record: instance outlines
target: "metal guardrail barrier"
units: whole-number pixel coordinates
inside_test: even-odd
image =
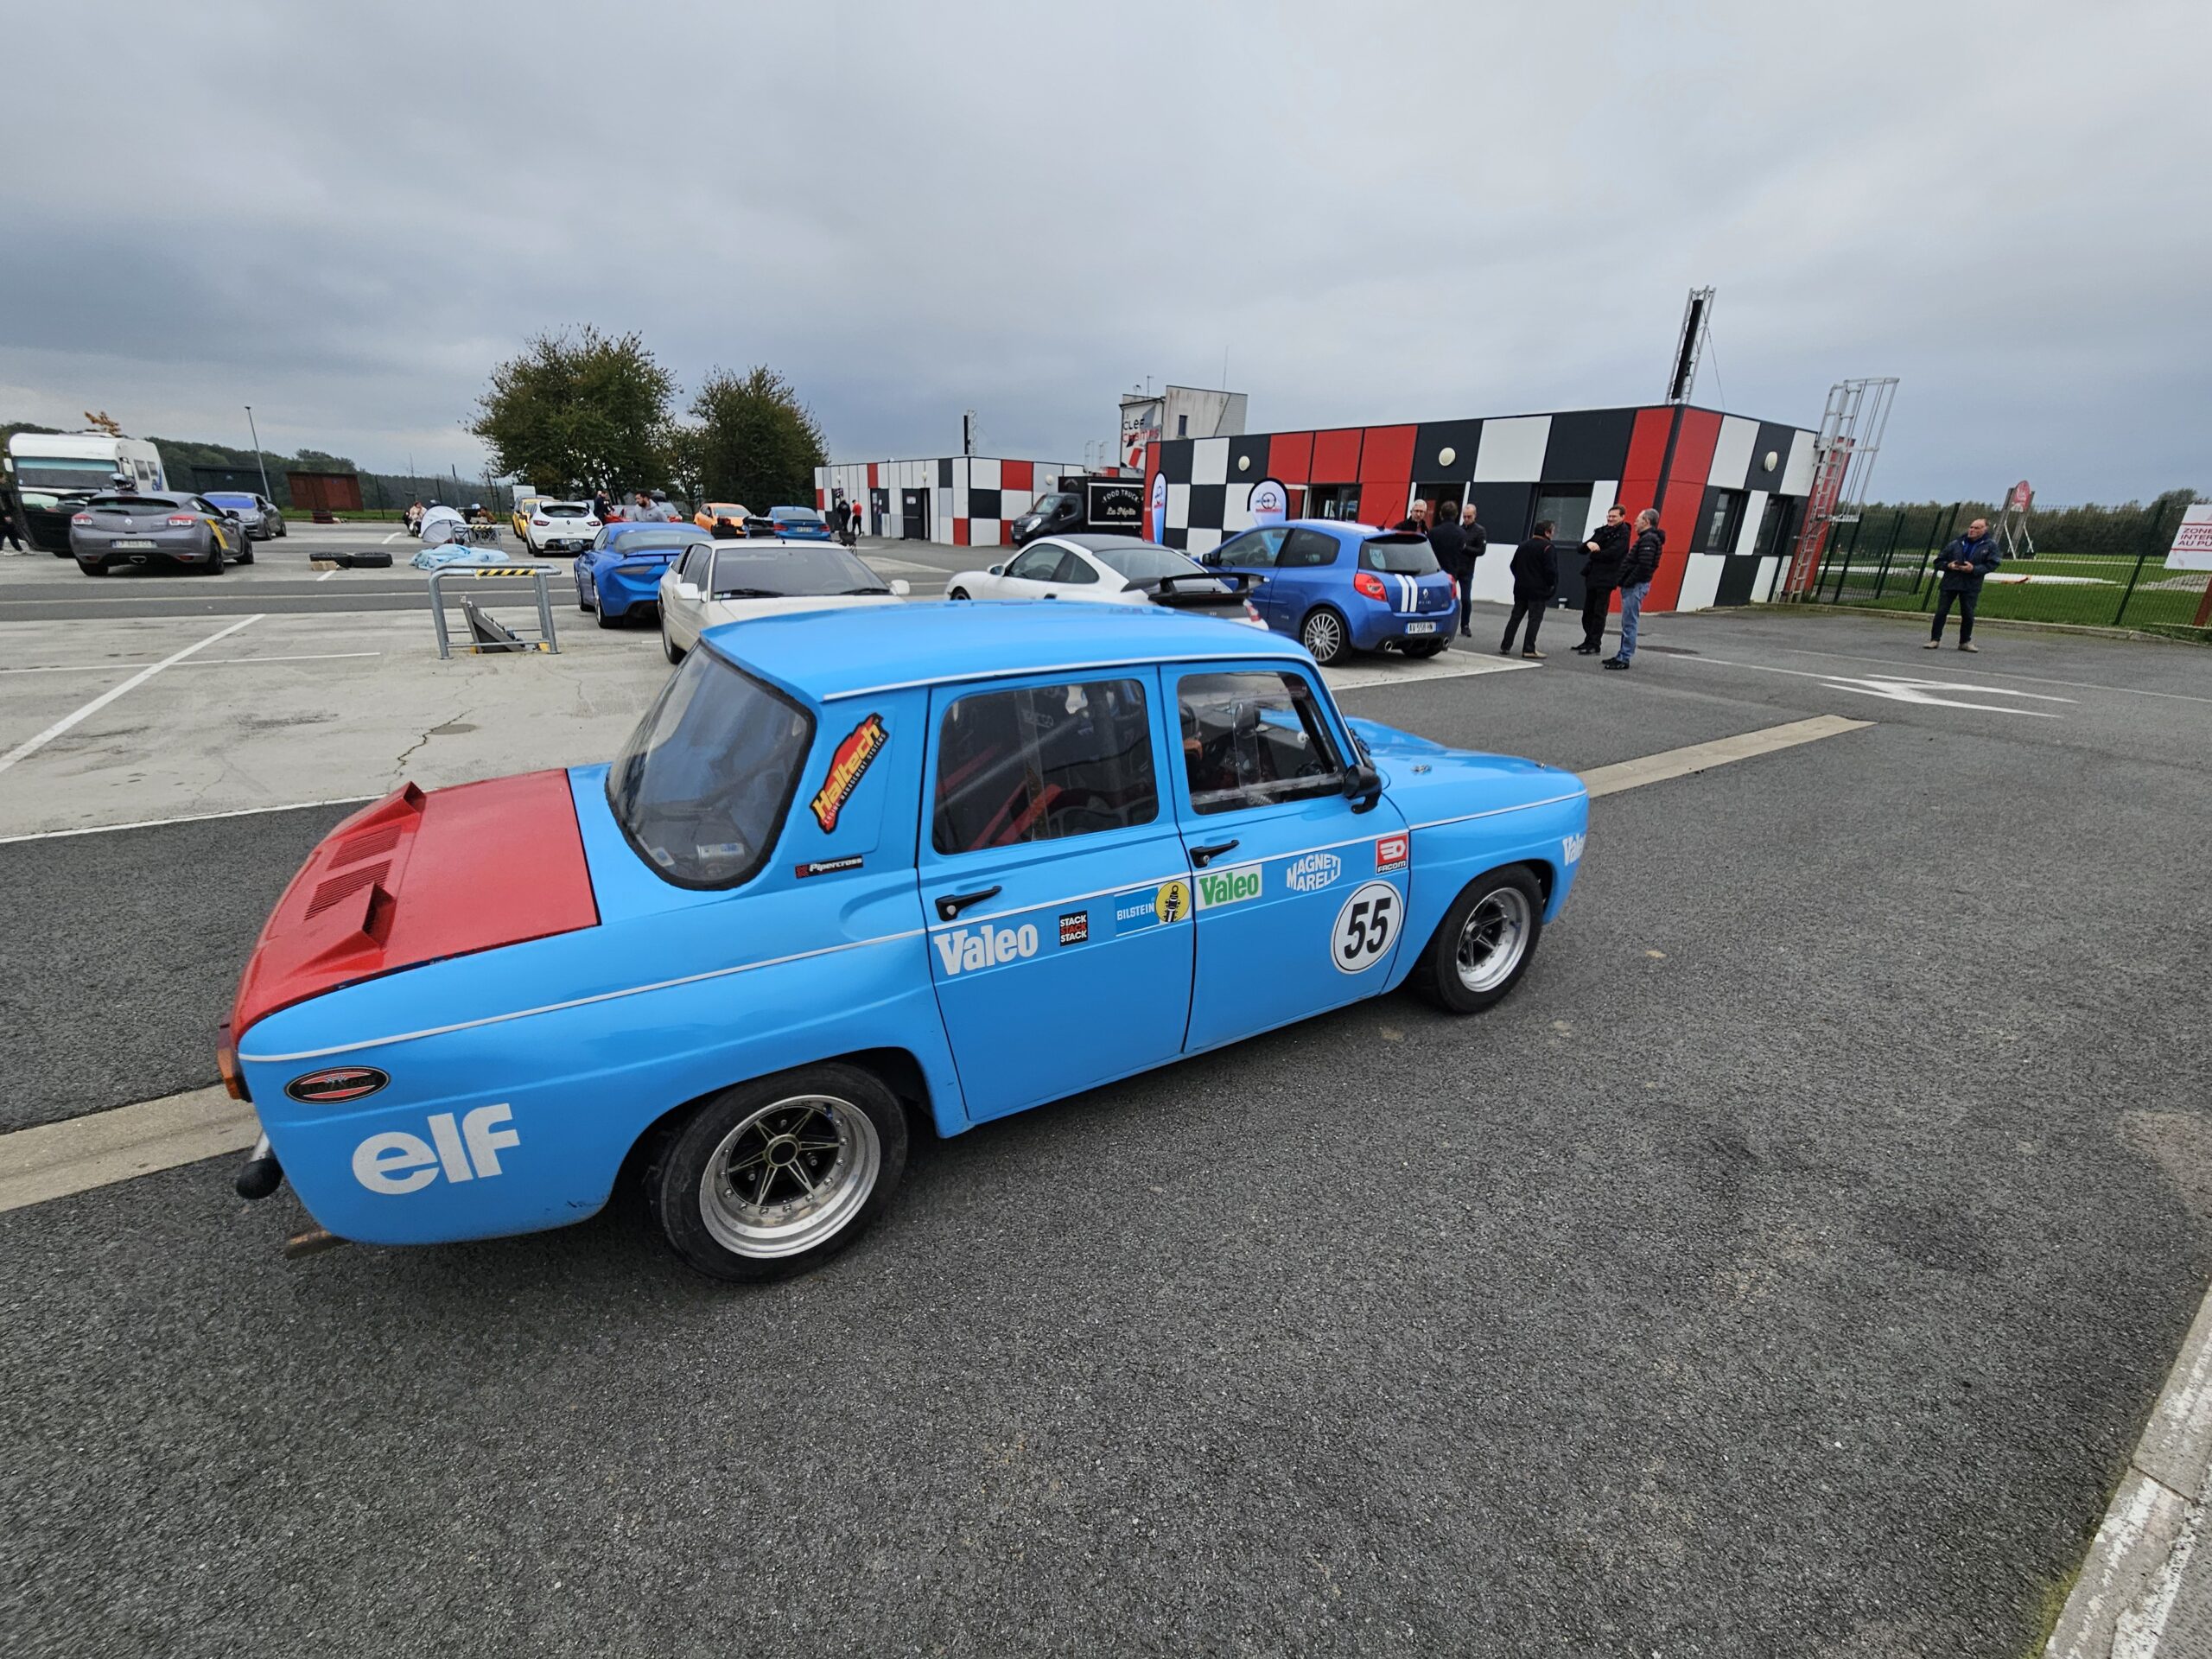
[[[547,568],[542,565],[489,566],[449,565],[429,572],[429,583],[440,659],[449,659],[454,650],[446,620],[447,596],[443,586],[448,581],[532,577],[539,622],[536,636],[521,635],[493,620],[477,605],[472,595],[461,594],[460,602],[469,626],[470,641],[462,648],[473,654],[512,651],[556,652],[559,652],[547,583]]]

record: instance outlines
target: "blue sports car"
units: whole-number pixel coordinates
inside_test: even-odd
[[[776,506],[770,509],[767,516],[774,527],[773,534],[783,538],[829,541],[835,539],[830,526],[822,514],[814,508],[800,506]]]
[[[707,532],[688,524],[617,522],[599,531],[591,547],[577,557],[573,567],[579,609],[596,613],[600,627],[613,628],[642,607],[649,613],[658,609],[659,581],[671,562],[688,547],[711,539]]]
[[[1198,557],[1204,565],[1249,571],[1262,581],[1253,592],[1255,604],[1269,628],[1298,639],[1322,664],[1336,662],[1351,651],[1395,650],[1414,657],[1432,657],[1447,647],[1457,631],[1456,584],[1440,567],[1424,537],[1408,532],[1384,531],[1351,522],[1306,518],[1247,531]]]
[[[707,630],[613,761],[423,791],[410,784],[338,825],[294,878],[259,934],[220,1041],[220,1071],[265,1133],[238,1189],[262,1197],[287,1178],[315,1220],[337,1237],[398,1246],[529,1232],[598,1211],[626,1170],[675,1254],[709,1275],[760,1281],[806,1269],[851,1241],[892,1201],[913,1134],[962,1130],[1408,984],[1452,1013],[1474,1014],[1509,995],[1567,897],[1585,848],[1588,795],[1573,774],[1527,760],[1456,751],[1342,713],[1306,651],[1250,627],[1155,608],[1044,603],[909,605],[768,617]]]

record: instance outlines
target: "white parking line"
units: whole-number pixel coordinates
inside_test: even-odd
[[[294,662],[381,656],[381,652],[348,652],[296,654],[222,658],[197,658],[182,665],[194,667],[279,662]],[[14,674],[102,671],[120,669],[148,667],[153,664],[136,662],[86,664],[0,669],[0,674]]]
[[[253,1143],[257,1134],[251,1109],[231,1101],[221,1089],[209,1088],[0,1136],[0,1211],[42,1201],[245,1148]],[[1827,715],[1593,769],[1582,774],[1592,797],[1632,789],[1867,727],[1869,723]],[[60,831],[6,840],[29,840],[98,831]]]
[[[181,662],[204,648],[264,619],[259,614],[248,616],[148,667],[0,756],[0,772],[3,772],[172,664]]]
[[[221,811],[0,836],[0,845],[114,832],[123,830],[204,822],[343,804],[358,804],[381,798],[380,796],[348,797]]]

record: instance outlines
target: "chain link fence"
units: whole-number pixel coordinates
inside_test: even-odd
[[[2166,569],[2165,556],[2195,492],[2178,490],[2148,504],[2037,510],[2028,522],[2036,549],[2033,556],[2007,559],[1985,582],[1979,602],[1979,618],[2121,627],[2212,643],[2212,572]],[[1964,502],[1868,506],[1857,521],[1835,526],[1808,599],[1820,602],[1899,611],[1933,611],[1940,585],[1942,550],[1978,516],[1995,525],[2000,514],[1994,504]]]

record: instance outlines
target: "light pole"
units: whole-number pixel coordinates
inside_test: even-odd
[[[264,458],[258,443],[257,429],[254,421],[251,404],[244,406],[249,418],[249,424],[262,483],[264,499],[273,500]]]

